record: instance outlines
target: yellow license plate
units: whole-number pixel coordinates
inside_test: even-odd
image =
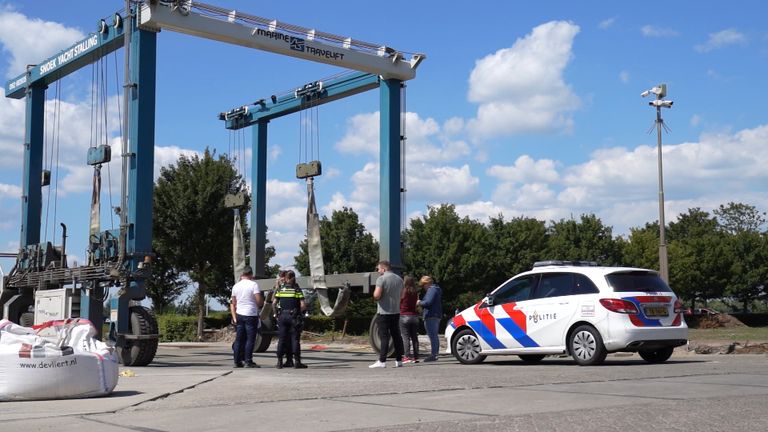
[[[648,307],[644,308],[645,315],[648,317],[667,317],[668,315],[668,309],[665,307]]]

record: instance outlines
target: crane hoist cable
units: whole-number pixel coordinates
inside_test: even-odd
[[[112,209],[112,181],[110,165],[111,155],[109,119],[109,66],[107,57],[101,57],[92,65],[91,106],[91,134],[88,153],[88,163],[93,166],[92,187],[89,227],[89,246],[87,262],[91,265],[95,264],[95,255],[96,249],[102,247],[101,218],[102,174],[103,163],[106,164],[108,179],[107,193],[110,206]],[[117,70],[117,59],[115,55],[115,84],[118,95],[120,82]],[[119,129],[121,136],[123,132],[122,123],[123,112],[118,106],[118,120],[121,125]],[[114,214],[110,211],[110,225],[114,230]],[[118,96],[117,103],[121,102]],[[106,257],[105,252],[101,256]]]
[[[348,286],[341,288],[332,307],[330,303],[329,291],[325,278],[325,272],[320,231],[320,220],[317,212],[314,185],[314,177],[321,174],[321,165],[317,159],[307,163],[300,163],[297,167],[297,177],[306,179],[307,189],[307,250],[309,263],[310,277],[312,284],[310,291],[316,293],[322,311],[326,316],[334,317],[342,314],[348,305],[352,289]],[[302,97],[302,107],[308,99],[308,114],[304,115],[305,110],[301,110],[300,126],[303,130],[301,134],[307,138],[303,143],[305,159],[315,155],[313,147],[317,146],[317,154],[319,158],[319,129],[316,124],[319,116],[316,112],[313,122],[311,110],[317,110],[317,106],[313,101],[316,92],[323,88],[320,82],[312,84],[316,87],[312,91],[296,97]],[[300,141],[299,155],[302,153],[302,142]],[[307,85],[303,89],[308,90]]]
[[[53,188],[49,186],[46,198],[46,208],[44,222],[44,242],[48,241],[48,225],[51,209],[53,206],[52,223],[52,240],[56,235],[57,202],[58,192],[59,160],[60,136],[61,114],[61,79],[56,81],[54,92],[51,124],[49,145],[43,147],[51,147],[48,153],[49,163],[47,173],[42,175],[48,175],[48,182],[50,182],[51,173],[53,173]],[[51,204],[51,197],[53,194],[53,199]]]

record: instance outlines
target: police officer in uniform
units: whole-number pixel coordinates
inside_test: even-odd
[[[292,353],[294,358],[293,367],[297,369],[308,368],[301,362],[300,341],[301,332],[303,327],[303,313],[306,309],[303,293],[296,282],[294,271],[290,270],[286,272],[285,279],[275,294],[273,304],[277,310],[277,318],[279,339],[277,349],[277,368],[281,369],[291,361],[290,354]],[[283,363],[284,357],[287,353],[289,357],[287,363]]]

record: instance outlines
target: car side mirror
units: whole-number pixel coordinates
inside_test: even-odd
[[[490,296],[487,296],[485,301],[488,306],[493,306],[494,304],[494,297],[489,295]]]

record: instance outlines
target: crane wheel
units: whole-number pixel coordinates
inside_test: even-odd
[[[381,352],[381,340],[379,336],[379,316],[378,312],[372,319],[369,329],[369,341],[371,346],[377,354]],[[394,357],[395,353],[394,342],[390,338],[387,357]]]
[[[125,366],[145,366],[152,362],[157,350],[159,339],[153,338],[151,339],[126,339],[124,347],[118,347],[117,352],[121,363]],[[156,318],[150,310],[142,306],[133,306],[129,308],[130,317],[129,322],[129,333],[135,335],[154,335],[158,334],[158,326]]]
[[[266,335],[259,332],[256,337],[254,347],[254,352],[261,353],[266,352],[270,345],[272,339],[272,335]]]
[[[34,313],[32,312],[25,312],[20,314],[19,321],[19,325],[23,326],[24,327],[32,327],[34,324]]]

